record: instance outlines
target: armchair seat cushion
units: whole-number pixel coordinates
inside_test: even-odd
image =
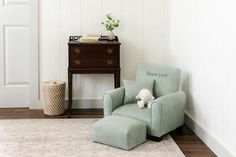
[[[133,103],[131,104],[126,104],[119,107],[112,112],[112,115],[116,115],[123,116],[138,120],[145,123],[146,124],[147,124],[148,131],[149,133],[151,122],[151,109],[146,108],[142,109],[138,108],[137,103]]]

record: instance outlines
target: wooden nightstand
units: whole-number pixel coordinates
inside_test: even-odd
[[[69,103],[67,115],[69,117],[71,113],[72,103],[72,95],[73,83],[72,85],[73,78],[73,74],[114,74],[114,84],[115,88],[120,87],[120,47],[121,43],[119,42],[117,36],[114,41],[101,40],[101,41],[90,43],[82,43],[74,39],[78,39],[80,37],[75,36],[71,36],[68,45],[69,46],[68,53],[69,64],[68,67],[68,95]]]

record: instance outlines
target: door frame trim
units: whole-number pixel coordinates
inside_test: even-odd
[[[39,17],[39,1],[37,0],[30,0],[29,3],[29,40],[30,44],[29,48],[30,56],[30,68],[29,66],[30,78],[29,97],[29,108],[31,109],[35,109],[40,108],[40,100],[39,89],[40,91],[39,82],[39,28],[39,21],[38,23]]]

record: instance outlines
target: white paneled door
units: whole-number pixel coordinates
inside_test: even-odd
[[[0,0],[0,107],[29,107],[31,99],[30,97],[31,87],[32,78],[30,72],[33,69],[29,66],[33,66],[30,58],[35,59],[35,56],[31,55],[33,54],[38,55],[33,50],[32,45],[37,46],[30,42],[32,41],[36,41],[32,38],[34,33],[34,29],[32,21],[31,13],[35,16],[37,15],[30,11],[34,9],[30,7],[37,7],[37,5],[32,5],[31,0]],[[34,37],[37,38],[37,36]]]

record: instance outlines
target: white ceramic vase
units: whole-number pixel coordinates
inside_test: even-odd
[[[114,40],[115,39],[115,35],[113,31],[107,31],[107,34],[108,40]]]

